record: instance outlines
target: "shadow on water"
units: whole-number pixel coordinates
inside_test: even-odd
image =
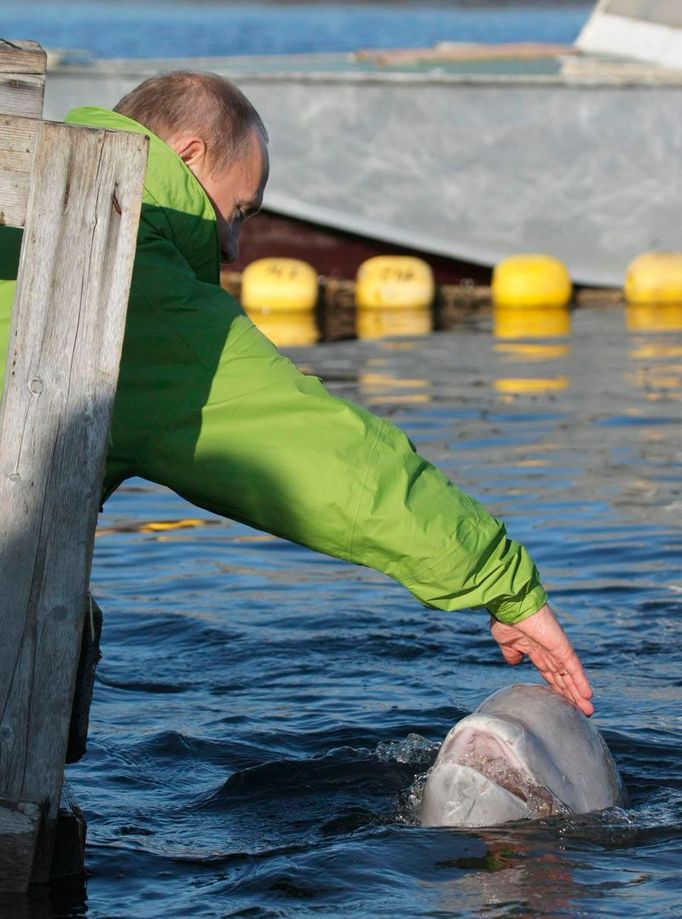
[[[77,919],[88,915],[86,881],[74,879],[56,882],[48,888],[34,888],[27,895],[9,894],[0,894],[0,916],[7,919]]]

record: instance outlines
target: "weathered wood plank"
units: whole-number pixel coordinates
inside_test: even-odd
[[[13,801],[0,798],[0,878],[11,877],[17,889],[25,888],[30,880],[37,840],[41,825],[41,808],[31,802]]]
[[[16,74],[0,74],[0,112],[26,117],[40,118],[42,114],[44,95],[44,78],[36,75],[24,75]]]
[[[42,122],[38,130],[0,415],[0,506],[4,510],[0,567],[0,794],[10,799],[36,802],[46,814],[48,846],[39,848],[32,878],[40,883],[48,879],[51,854],[49,839],[57,813],[83,622],[83,598],[86,593],[112,405],[117,379],[148,143],[142,135],[109,132]],[[0,878],[0,887],[14,881]]]
[[[46,63],[46,54],[38,43],[29,41],[13,41],[6,39],[0,39],[0,112],[19,116],[37,118],[41,117],[43,105]]]
[[[55,833],[54,847],[50,875],[51,881],[67,878],[73,878],[85,875],[85,847],[87,831],[87,826],[85,818],[66,781],[63,785]]]
[[[90,709],[92,701],[96,668],[101,656],[100,646],[103,618],[101,609],[92,596],[88,594],[86,600],[84,622],[76,681],[75,694],[72,708],[66,759],[67,764],[79,761],[86,753]]]
[[[34,41],[0,38],[0,73],[40,74],[45,72],[46,66],[46,54],[39,43]]]
[[[0,225],[24,227],[33,159],[40,122],[33,119],[0,115]]]
[[[39,128],[38,121],[20,116],[0,115],[0,148],[9,153],[19,154],[24,153],[33,153]]]

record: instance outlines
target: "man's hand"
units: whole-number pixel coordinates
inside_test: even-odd
[[[545,605],[537,613],[514,625],[507,625],[491,618],[491,633],[499,645],[506,662],[511,665],[520,664],[526,654],[538,669],[546,681],[589,717],[595,710],[591,702],[592,690],[578,658],[560,624],[549,606]]]

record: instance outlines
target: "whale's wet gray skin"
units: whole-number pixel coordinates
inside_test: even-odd
[[[471,715],[460,721],[448,734],[428,775],[420,808],[420,819],[424,826],[489,826],[520,819],[535,819],[561,813],[587,813],[626,803],[627,793],[607,746],[594,724],[561,696],[545,686],[518,684],[494,693]]]

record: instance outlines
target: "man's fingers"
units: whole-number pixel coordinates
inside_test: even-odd
[[[581,690],[580,685],[571,673],[559,674],[569,694],[571,699],[581,711],[589,717],[594,711],[594,707],[590,701],[591,695],[591,691],[585,679],[589,695],[587,695]]]
[[[594,712],[594,708],[591,702],[580,694],[576,688],[571,677],[568,673],[563,673],[552,670],[541,674],[553,688],[581,711],[588,717]]]
[[[554,614],[547,605],[536,613],[518,624],[518,629],[532,641],[546,650],[556,673],[565,681],[566,675],[570,676],[572,683],[571,693],[574,689],[577,696],[576,703],[583,708],[578,700],[589,700],[592,696],[592,690],[578,658],[566,634]]]
[[[574,651],[572,649],[572,658],[569,660],[566,668],[577,690],[583,698],[590,700],[593,694],[592,689],[583,668],[580,663]]]
[[[579,660],[559,622],[549,607],[544,605],[538,612],[513,626],[492,622],[492,631],[508,664],[518,665],[526,654],[549,685],[574,704],[587,716],[593,714],[594,708],[591,702],[592,690]]]
[[[561,670],[569,673],[581,690],[591,695],[591,689],[577,655],[565,633],[561,630],[560,635],[554,647],[549,648],[552,657]]]
[[[594,707],[589,699],[584,697],[577,689],[571,677],[559,675],[564,682],[564,687],[563,694],[574,704],[588,717],[594,713]]]
[[[590,718],[594,713],[594,705],[587,699],[583,699],[581,698],[575,703],[586,718]]]
[[[590,701],[591,695],[591,689],[583,670],[575,654],[569,646],[569,653],[562,660],[555,653],[550,653],[536,642],[529,641],[528,654],[531,661],[537,668],[547,683],[588,716],[593,713],[594,707]]]
[[[575,652],[566,640],[567,648],[567,652],[560,656],[555,653],[551,655],[555,667],[557,671],[574,689],[579,696],[588,700],[592,698],[592,690],[581,664]]]
[[[588,718],[595,710],[590,700],[592,692],[583,670],[576,658],[577,668],[573,673],[566,669],[562,669],[565,665],[560,662],[554,661],[553,666],[555,679],[554,684],[559,691],[582,711]]]

